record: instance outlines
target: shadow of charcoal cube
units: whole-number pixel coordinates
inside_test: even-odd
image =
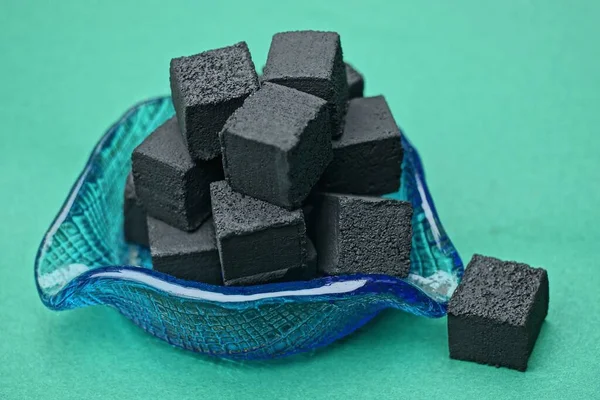
[[[462,280],[449,302],[448,311],[448,338],[451,358],[510,368],[522,371],[527,369],[528,360],[548,311],[549,291],[547,272],[540,268],[532,268],[525,264],[497,259],[480,255],[474,255],[466,269]]]
[[[346,119],[344,133],[340,139],[333,142],[333,160],[329,165],[317,186],[321,191],[362,195],[380,195],[395,192],[400,188],[401,165],[403,157],[403,151],[401,143],[401,133],[383,95],[374,97],[360,98],[350,100]]]
[[[231,116],[220,135],[226,180],[235,191],[251,196],[288,209],[298,208],[320,178],[332,157],[332,151],[328,128],[328,116],[325,101],[315,96],[283,86],[267,83],[254,94]]]
[[[312,94],[326,100],[328,104],[331,126],[330,131],[333,138],[341,136],[348,95],[348,86],[340,38],[338,34],[334,32],[304,31],[278,33],[274,34],[262,78],[263,82],[271,82],[283,85]]]
[[[127,176],[124,195],[124,235],[126,242],[141,245],[147,247],[149,245],[147,224],[146,220],[148,216],[136,194],[132,171]]]
[[[211,212],[209,186],[211,182],[222,179],[223,175],[222,166],[220,158],[204,162],[194,162],[188,152],[178,129],[177,120],[173,117],[160,126],[143,141],[134,151],[132,157],[132,165],[136,192],[148,215],[161,220],[181,230],[190,231],[195,229],[210,216]]]
[[[363,97],[364,87],[364,79],[363,75],[358,72],[351,64],[345,63],[345,67],[346,71],[348,86],[348,95],[349,99]]]
[[[220,154],[220,148],[218,134],[229,116],[241,105],[246,97],[258,89],[259,85],[258,78],[246,42],[241,42],[231,46],[213,50],[187,57],[176,58],[171,61],[170,68],[170,78],[172,97],[181,132],[184,137],[190,153],[195,160],[212,160]]]
[[[301,210],[291,211],[236,192],[224,181],[211,183],[212,206],[223,277],[225,285],[243,285],[264,283],[277,280],[293,272],[307,268],[307,252],[304,220]]]

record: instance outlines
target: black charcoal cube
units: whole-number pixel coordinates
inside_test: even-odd
[[[306,263],[303,267],[298,267],[257,274],[228,281],[227,285],[232,286],[244,286],[268,283],[276,283],[296,281],[307,281],[316,278],[318,274],[317,263],[317,252],[310,240],[308,238],[306,243],[307,251],[307,256]]]
[[[364,79],[363,75],[358,72],[351,64],[345,63],[345,67],[346,71],[348,86],[348,95],[349,99],[363,97],[364,87]]]
[[[248,98],[226,123],[220,135],[226,179],[234,190],[288,209],[298,208],[320,178],[332,157],[331,141],[327,132],[328,127],[327,109],[325,101],[315,96],[276,84],[266,83],[254,94]]]
[[[474,255],[467,268],[461,282],[450,300],[448,310],[448,333],[450,354],[450,358],[510,368],[522,371],[527,369],[528,360],[548,311],[549,291],[547,272],[540,268],[532,268],[525,264],[478,255]]]
[[[343,136],[338,140],[333,142],[333,160],[329,165],[321,179],[318,186],[321,191],[363,195],[378,195],[395,192],[399,189],[403,154],[401,142],[401,133],[383,96],[359,98],[350,101]]]
[[[314,95],[326,100],[329,106],[331,122],[331,134],[334,139],[341,135],[348,96],[348,85],[339,34],[333,32],[303,31],[279,33],[274,35],[269,52],[267,62],[263,71],[263,81],[276,83],[297,89]]]
[[[146,219],[147,217],[146,212],[138,198],[136,192],[132,173],[131,172],[127,175],[124,196],[124,237],[127,242],[136,244],[148,247],[149,243],[148,238],[148,232]]]
[[[143,141],[133,152],[132,159],[134,180],[137,194],[149,215],[182,230],[192,231],[211,215],[209,183],[223,178],[222,164],[220,158],[209,161],[194,162],[188,153],[182,137],[178,131],[177,120],[173,117],[158,128]]]
[[[320,193],[315,204],[317,213],[315,234],[319,263],[319,269],[326,274],[333,275],[362,273],[367,274],[385,274],[403,278],[409,275],[412,232],[411,222],[413,211],[410,203],[398,200],[327,193]]]
[[[224,181],[211,183],[212,206],[223,276],[225,285],[239,285],[263,283],[279,279],[292,270],[306,267],[307,256],[305,226],[301,210],[291,211],[236,192]]]
[[[258,78],[246,42],[241,42],[231,46],[208,51],[192,56],[172,59],[170,66],[170,81],[173,101],[182,134],[193,158],[197,160],[212,160],[220,154],[220,148],[218,134],[229,116],[241,105],[246,97],[259,88]]]
[[[306,265],[302,267],[288,269],[288,270],[279,271],[271,276],[269,282],[279,283],[279,282],[302,281],[307,281],[316,278],[318,274],[317,253],[313,244],[308,237],[306,242],[307,254]]]
[[[311,240],[307,238],[306,245],[307,251],[307,255],[306,264],[304,267],[294,268],[288,270],[278,279],[274,280],[274,282],[304,281],[307,281],[316,278],[318,274],[318,259],[316,250]]]
[[[211,217],[194,232],[188,232],[182,231],[159,220],[149,217],[148,224],[153,269],[173,276],[180,279],[191,280],[216,285],[222,285],[221,269],[218,251],[216,243],[214,223]]]

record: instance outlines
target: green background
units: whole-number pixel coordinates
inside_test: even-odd
[[[230,1],[119,1],[0,1],[0,385],[0,399],[257,398],[303,399],[322,398],[494,398],[600,398],[600,266],[597,258],[600,235],[600,1],[359,1],[305,0],[296,2]],[[109,308],[97,307],[61,313],[50,312],[41,305],[33,283],[33,260],[37,246],[101,133],[131,105],[148,97],[168,93],[168,65],[171,58],[247,40],[258,67],[264,63],[273,32],[306,28],[334,30],[341,33],[346,58],[367,75],[367,95],[385,94],[396,118],[421,152],[441,219],[466,262],[475,251],[548,268],[551,297],[549,314],[525,374],[448,359],[446,319],[427,320],[388,310],[351,337],[315,353],[278,361],[241,364],[210,359],[172,348],[146,334]]]

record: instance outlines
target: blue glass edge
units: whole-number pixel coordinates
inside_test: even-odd
[[[321,301],[343,298],[350,294],[354,296],[382,292],[381,288],[385,287],[387,292],[402,293],[403,299],[408,291],[414,291],[415,300],[422,301],[427,298],[428,308],[434,312],[430,314],[421,314],[425,316],[436,317],[444,316],[446,311],[446,303],[433,300],[418,287],[402,279],[387,275],[371,274],[361,274],[332,276],[319,278],[308,281],[298,281],[247,286],[217,286],[191,281],[182,280],[160,272],[135,266],[108,266],[87,271],[78,276],[66,285],[61,291],[43,303],[53,310],[64,310],[76,308],[81,305],[76,301],[70,302],[72,294],[78,292],[80,288],[94,281],[105,280],[127,280],[132,284],[144,285],[149,288],[168,296],[169,293],[156,286],[151,286],[144,280],[140,280],[115,277],[128,271],[141,275],[147,276],[183,289],[195,289],[203,292],[223,294],[227,296],[236,295],[249,296],[259,294],[274,294],[282,292],[292,292],[302,290],[323,288],[336,283],[349,283],[366,281],[363,285],[349,292],[336,292],[327,294],[294,296],[275,296],[260,300],[261,304],[269,301],[279,302],[284,298],[293,298],[293,302],[311,302],[317,298]],[[239,308],[239,302],[227,303],[202,299],[201,302],[213,303],[225,308]],[[244,301],[249,308],[254,300]]]
[[[401,137],[403,148],[405,152],[411,152],[414,161],[413,166],[416,171],[416,173],[423,185],[425,197],[434,218],[438,226],[443,230],[443,225],[440,219],[434,202],[432,198],[427,184],[426,183],[426,176],[421,158],[418,152],[403,132]],[[460,282],[464,273],[464,265],[460,256],[450,237],[446,235],[446,239],[449,245],[452,250],[451,255],[454,267],[453,272]]]

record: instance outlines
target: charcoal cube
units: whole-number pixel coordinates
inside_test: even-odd
[[[412,232],[411,222],[413,211],[410,203],[398,200],[327,193],[320,193],[315,204],[317,214],[316,219],[316,247],[318,254],[319,270],[330,275],[363,273],[368,274],[385,274],[403,278],[409,275]]]
[[[132,173],[131,172],[127,175],[124,196],[124,235],[127,242],[136,244],[148,247],[149,243],[148,236],[148,232],[146,220],[147,217],[146,212],[138,198],[136,192]]]
[[[275,283],[295,281],[307,281],[317,277],[318,267],[317,262],[318,262],[316,249],[308,237],[306,243],[307,254],[306,263],[304,266],[279,270],[271,272],[263,273],[231,280],[229,281],[229,285],[243,286],[266,283]]]
[[[531,267],[526,264],[510,261],[502,261],[498,259],[481,255],[474,255],[469,264],[462,280],[449,302],[448,313],[448,334],[450,358],[510,368],[522,371],[527,369],[528,360],[548,311],[549,289],[547,273],[544,269]]]
[[[343,130],[344,117],[348,95],[348,85],[339,34],[333,32],[303,31],[279,33],[274,35],[269,52],[267,62],[263,71],[263,81],[276,83],[297,89],[314,95],[326,100],[330,111],[331,127],[330,131],[333,138],[339,137]]]
[[[173,276],[180,279],[196,281],[216,285],[222,285],[221,269],[215,234],[215,228],[212,218],[207,219],[195,232],[188,232],[180,230],[154,218],[148,217],[148,226],[153,269]]]
[[[326,102],[318,97],[288,87],[266,83],[239,108],[226,123],[220,135],[226,179],[234,190],[288,209],[298,208],[320,178],[332,157],[331,141],[327,133],[328,120]]]
[[[401,143],[401,133],[383,96],[359,98],[350,101],[343,136],[338,140],[333,142],[333,160],[329,165],[321,179],[318,186],[321,191],[363,195],[378,195],[395,192],[399,189],[403,151]]]
[[[209,183],[223,178],[222,164],[220,158],[209,161],[194,162],[188,153],[182,137],[179,132],[176,118],[171,118],[149,135],[134,151],[132,157],[133,170],[136,192],[149,215],[182,230],[191,231],[195,229],[211,215]]]
[[[351,64],[345,63],[345,67],[346,71],[348,86],[348,95],[349,99],[363,97],[364,87],[364,79],[363,75],[358,72]]]
[[[290,211],[263,201],[236,192],[224,181],[211,183],[212,206],[223,277],[225,285],[239,285],[263,283],[279,279],[292,270],[306,267],[307,257],[305,226],[301,210]]]
[[[303,267],[289,269],[281,278],[273,280],[275,282],[302,281],[307,281],[313,279],[317,277],[318,267],[317,262],[318,262],[316,250],[311,240],[307,238],[306,241],[307,254],[306,265]]]
[[[306,264],[304,267],[292,268],[285,271],[281,271],[273,277],[271,278],[270,282],[275,282],[306,281],[313,279],[317,277],[317,252],[311,240],[307,238],[306,242],[307,254]],[[276,278],[278,274],[280,277]]]
[[[240,42],[235,45],[205,52],[191,56],[172,59],[170,66],[170,78],[172,97],[181,132],[193,158],[197,160],[212,160],[220,154],[220,146],[218,138],[218,134],[229,116],[241,105],[246,97],[259,88],[258,78],[246,42]]]

